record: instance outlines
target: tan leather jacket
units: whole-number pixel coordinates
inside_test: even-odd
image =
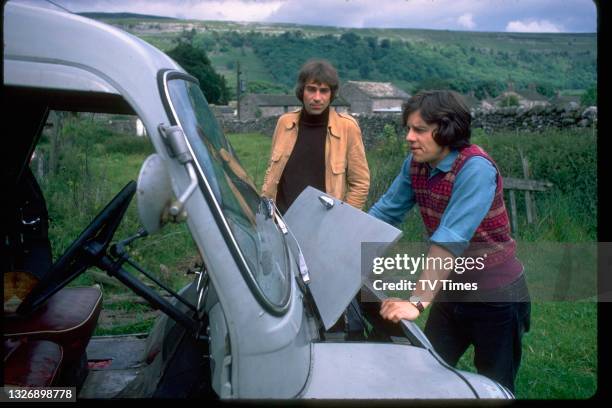
[[[338,113],[332,108],[330,108],[326,141],[325,146],[325,185],[327,193],[359,209],[363,207],[367,198],[370,181],[370,176],[360,129],[356,120],[351,115]],[[276,198],[278,183],[297,140],[300,110],[293,112],[282,115],[279,119],[273,136],[270,159],[262,187],[262,195],[274,199]]]

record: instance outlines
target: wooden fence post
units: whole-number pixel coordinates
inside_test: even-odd
[[[546,191],[554,185],[551,182],[542,180],[535,180],[520,178],[505,177],[503,181],[504,186],[504,190],[509,191],[511,224],[513,233],[517,234],[518,228],[518,222],[516,200],[516,191],[524,191],[527,198],[527,192],[531,196],[527,202],[526,200],[526,204],[528,215],[528,219],[530,218],[529,211],[531,211],[532,215],[535,215],[535,201],[533,196],[538,191]]]
[[[525,194],[525,202],[527,218],[527,224],[533,224],[535,217],[535,205],[534,198],[536,197],[531,195],[530,191],[526,190],[524,194]],[[530,172],[528,160],[526,156],[523,153],[522,149],[519,148],[519,152],[521,160],[523,172],[524,179],[530,179]]]
[[[511,189],[509,193],[510,197],[511,217],[512,226],[512,230],[514,234],[517,234],[518,229],[517,214],[516,204],[515,191]]]

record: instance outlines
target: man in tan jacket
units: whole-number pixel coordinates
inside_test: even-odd
[[[324,60],[312,60],[304,64],[299,73],[296,89],[296,95],[303,105],[302,109],[284,115],[279,118],[273,137],[270,158],[262,189],[262,195],[274,199],[281,213],[285,212],[301,192],[309,185],[319,189],[359,209],[365,204],[369,188],[370,176],[360,129],[356,120],[351,115],[338,113],[329,106],[338,92],[339,82],[337,72],[330,63]]]

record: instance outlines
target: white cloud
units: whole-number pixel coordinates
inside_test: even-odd
[[[238,0],[231,0],[229,1],[209,1],[191,5],[189,11],[183,10],[183,14],[188,18],[194,18],[206,20],[211,20],[215,19],[239,21],[261,21],[265,19],[281,7],[284,1],[256,2],[246,2]]]
[[[249,21],[263,21],[279,9],[286,0],[176,0],[133,0],[129,1],[121,0],[92,0],[88,1],[76,0],[57,0],[57,2],[76,12],[87,11],[122,12],[130,12],[188,19],[212,20]]]
[[[473,16],[471,13],[467,13],[462,15],[457,19],[457,23],[462,27],[469,29],[473,29],[476,25],[473,20]]]
[[[465,29],[466,25],[473,24],[473,19],[486,9],[488,3],[481,0],[375,0],[338,0],[334,1],[324,0],[286,0],[282,7],[267,20],[273,22],[286,22],[349,27],[388,27],[448,29]],[[470,16],[463,18],[464,26],[458,23],[460,16]]]
[[[558,33],[564,31],[563,26],[554,24],[547,20],[524,20],[522,21],[511,21],[507,24],[506,29],[507,32],[539,32]]]

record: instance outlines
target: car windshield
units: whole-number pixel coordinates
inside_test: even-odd
[[[287,248],[282,234],[273,219],[269,217],[265,203],[260,197],[255,186],[241,165],[218,123],[197,83],[187,79],[185,75],[170,73],[174,75],[166,75],[167,90],[171,109],[178,125],[183,129],[196,160],[196,164],[205,184],[202,188],[230,247],[250,287],[262,305],[272,312],[281,313],[288,303],[290,285]]]

